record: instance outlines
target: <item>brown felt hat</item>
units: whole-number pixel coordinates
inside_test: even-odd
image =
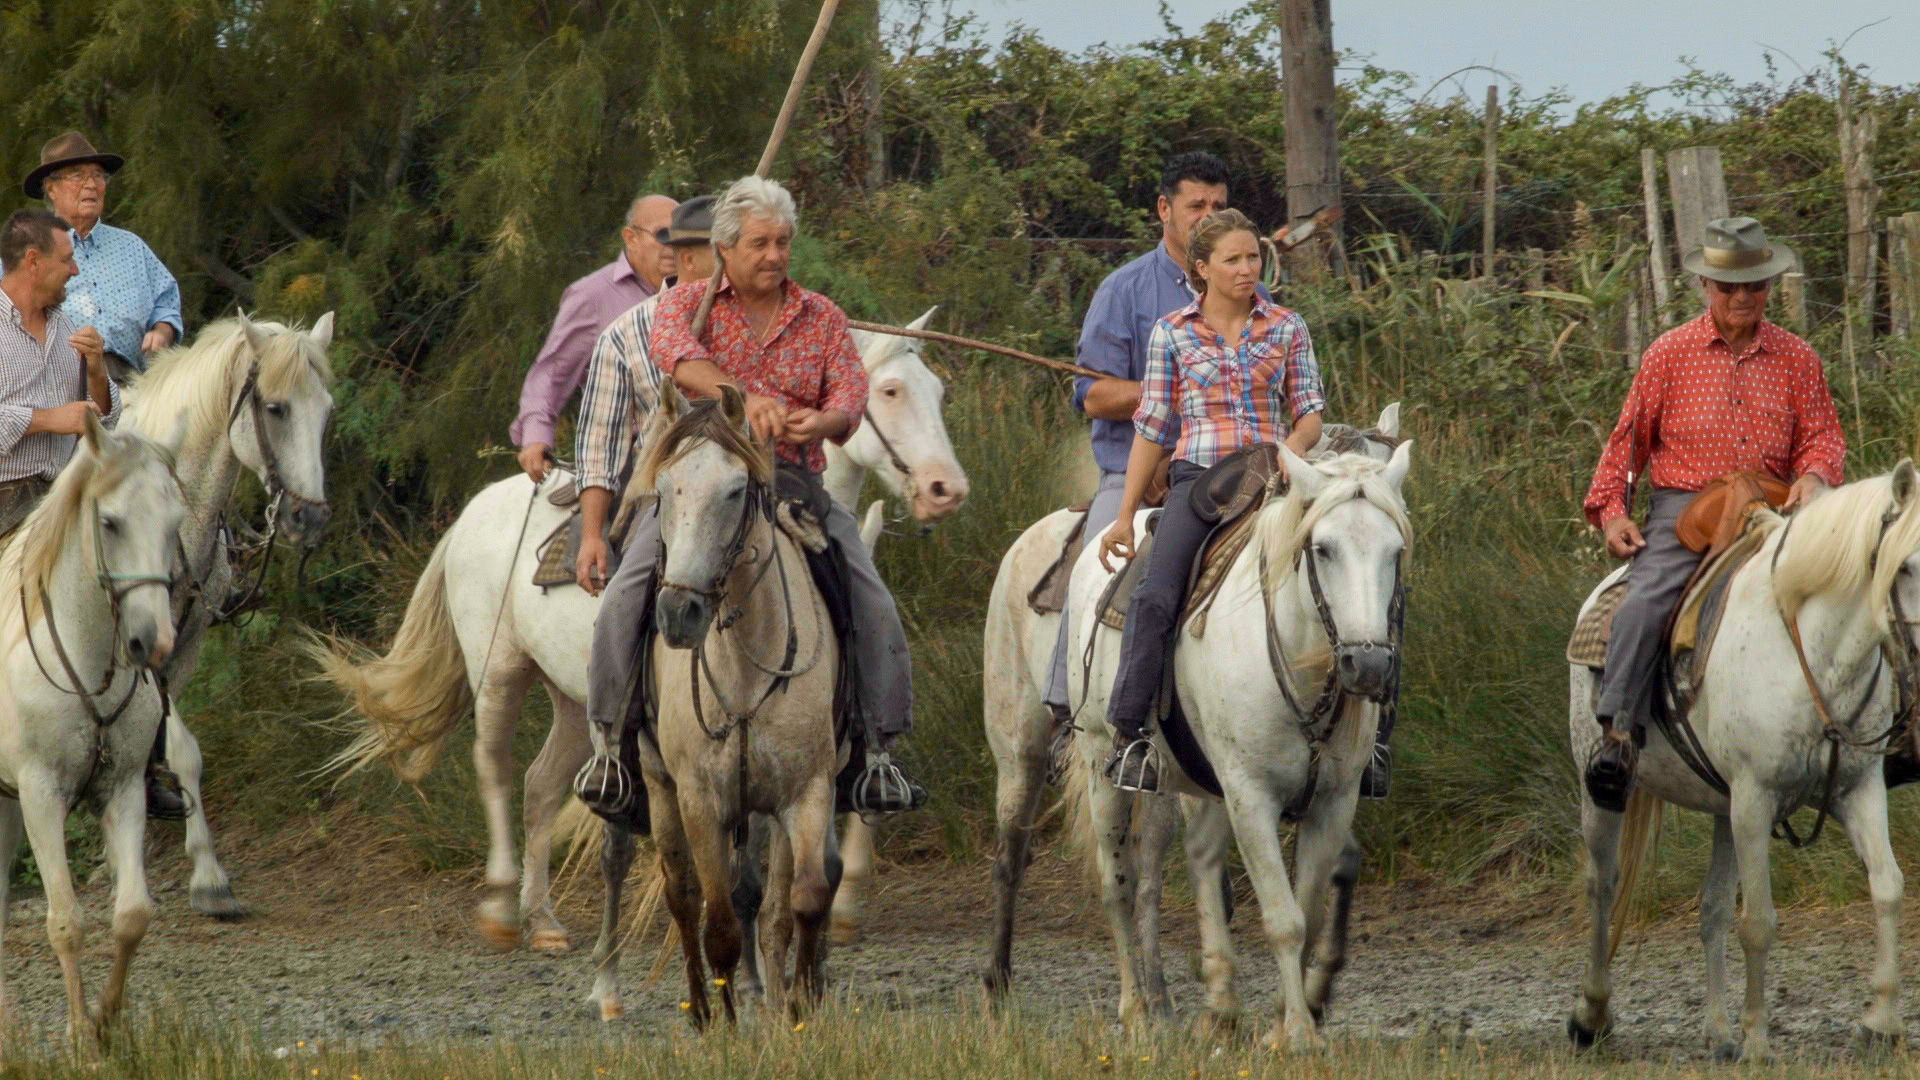
[[[1687,253],[1681,261],[1685,271],[1719,282],[1743,283],[1767,280],[1793,268],[1796,263],[1795,252],[1783,244],[1769,241],[1762,226],[1752,217],[1716,218],[1706,223],[1704,230],[1705,244]]]
[[[37,199],[44,198],[44,181],[47,176],[63,168],[81,164],[99,164],[109,175],[116,172],[124,165],[124,159],[119,155],[97,151],[86,137],[78,131],[70,131],[54,138],[43,146],[40,165],[26,175],[22,187],[27,197]]]
[[[692,246],[710,243],[716,197],[709,195],[701,195],[678,204],[672,213],[669,226],[655,230],[654,236],[659,243],[669,246]]]

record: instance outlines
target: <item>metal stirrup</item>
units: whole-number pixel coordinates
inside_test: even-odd
[[[573,782],[574,794],[591,807],[610,814],[625,814],[631,806],[634,792],[628,772],[617,758],[606,754],[596,754],[577,772]],[[594,777],[589,775],[597,766],[602,766]]]
[[[913,791],[904,771],[894,763],[889,752],[879,751],[871,755],[865,771],[855,783],[850,794],[854,811],[859,814],[884,813],[913,808]]]
[[[1158,750],[1150,737],[1143,736],[1128,744],[1109,766],[1108,772],[1116,788],[1123,791],[1158,794]],[[1152,769],[1156,784],[1154,788],[1144,787],[1141,782],[1147,769]]]

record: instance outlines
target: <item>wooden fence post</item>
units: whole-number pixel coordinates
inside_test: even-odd
[[[1688,147],[1670,151],[1667,157],[1669,190],[1672,198],[1676,250],[1681,257],[1704,244],[1705,222],[1730,215],[1720,150],[1716,147]]]
[[[1486,100],[1484,140],[1482,239],[1481,274],[1490,279],[1494,273],[1497,180],[1497,143],[1500,118],[1500,109],[1497,85],[1490,84],[1487,89]]]
[[[1641,152],[1644,197],[1655,310],[1663,317],[1671,302],[1673,271],[1666,252],[1664,223],[1659,202],[1656,152],[1651,148],[1643,148]]]
[[[1335,64],[1329,0],[1281,0],[1282,74],[1284,89],[1284,143],[1289,227],[1300,225],[1324,208],[1341,204],[1341,171],[1338,145]],[[1328,265],[1335,274],[1346,274],[1346,260],[1342,230],[1337,222],[1329,227],[1331,242]]]
[[[1920,210],[1887,219],[1888,251],[1887,255],[1890,301],[1891,329],[1894,334],[1905,336],[1920,332]]]
[[[1852,79],[1849,74],[1842,81],[1839,104],[1839,138],[1844,177],[1847,218],[1846,318],[1855,323],[1863,340],[1870,340],[1875,306],[1875,272],[1873,219],[1880,193],[1872,172],[1872,158],[1879,122],[1878,114],[1870,111],[1856,116],[1852,100]]]
[[[1805,289],[1805,273],[1789,271],[1780,276],[1780,297],[1787,325],[1793,332],[1804,336],[1810,332]]]

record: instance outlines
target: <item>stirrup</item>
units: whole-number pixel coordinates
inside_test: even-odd
[[[1158,795],[1159,791],[1158,776],[1159,754],[1150,737],[1143,736],[1126,745],[1109,762],[1106,773],[1118,790]]]
[[[577,771],[572,785],[574,794],[591,809],[602,816],[624,815],[631,808],[634,796],[634,789],[627,770],[617,758],[604,754],[596,754]]]
[[[1063,782],[1070,766],[1074,737],[1081,729],[1064,706],[1049,706],[1051,717],[1048,745],[1048,763],[1045,782],[1049,785],[1058,785]]]
[[[849,794],[853,812],[863,815],[897,813],[919,809],[926,800],[926,792],[913,782],[887,751],[878,751],[870,755],[865,770],[853,783]]]
[[[1371,800],[1384,800],[1389,796],[1391,777],[1392,755],[1390,745],[1376,744],[1361,777],[1361,798]]]

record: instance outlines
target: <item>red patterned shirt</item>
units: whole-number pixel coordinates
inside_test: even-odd
[[[1654,487],[1696,491],[1718,476],[1737,470],[1758,470],[1788,482],[1810,472],[1834,487],[1842,483],[1845,440],[1819,357],[1804,340],[1773,323],[1762,321],[1751,346],[1735,357],[1707,313],[1662,335],[1648,348],[1583,504],[1588,519],[1597,526],[1627,513],[1632,480],[1644,464]]]
[[[662,294],[654,314],[650,357],[670,376],[681,361],[711,360],[749,392],[777,399],[788,406],[842,411],[850,418],[849,428],[834,440],[843,444],[860,423],[868,390],[867,374],[849,333],[846,315],[824,296],[801,288],[789,280],[783,286],[785,301],[766,340],[757,343],[732,284],[723,282],[712,309],[705,346],[692,335],[692,321],[708,282],[683,283]],[[776,454],[815,473],[825,471],[825,450],[817,443],[799,446],[780,441]]]

